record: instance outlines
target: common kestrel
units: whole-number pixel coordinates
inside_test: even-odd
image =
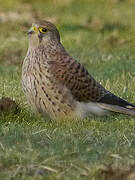
[[[120,98],[116,96],[107,90],[94,79],[83,66],[69,55],[63,46],[60,41],[60,35],[56,27],[51,23],[47,21],[42,20],[38,20],[33,23],[31,28],[28,32],[29,40],[29,47],[25,58],[23,63],[22,74],[22,83],[24,91],[29,103],[31,104],[34,110],[39,112],[46,116],[47,114],[52,118],[57,118],[74,116],[76,117],[83,118],[92,114],[98,115],[100,116],[105,115],[112,111],[126,114],[131,115],[135,115],[135,106]]]

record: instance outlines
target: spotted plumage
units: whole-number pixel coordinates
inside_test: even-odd
[[[100,115],[104,115],[111,111],[123,113],[133,115],[135,115],[135,106],[118,97],[114,95],[108,91],[94,79],[82,65],[70,56],[64,48],[60,41],[60,37],[59,33],[57,29],[52,23],[45,21],[38,20],[34,23],[28,33],[29,35],[29,46],[28,51],[23,63],[22,74],[22,83],[24,91],[29,103],[30,103],[34,110],[41,113],[45,116],[49,116],[53,118],[70,117],[74,116],[83,118],[92,114]]]

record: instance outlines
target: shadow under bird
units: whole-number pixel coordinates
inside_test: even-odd
[[[22,72],[22,83],[23,89],[28,101],[34,110],[34,111],[42,113],[45,116],[49,115],[52,118],[72,117],[76,117],[83,118],[92,114],[102,116],[107,114],[110,112],[117,112],[121,113],[135,116],[135,105],[131,104],[128,102],[116,96],[107,90],[94,79],[82,65],[69,55],[63,46],[60,41],[60,35],[55,25],[47,21],[43,20],[38,20],[33,23],[31,28],[28,32],[29,42],[29,47],[25,58],[23,63]]]

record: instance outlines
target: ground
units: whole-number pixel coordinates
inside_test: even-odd
[[[70,54],[84,65],[93,76],[110,91],[134,104],[135,102],[135,22],[134,0],[45,0],[28,0],[4,0],[0,0],[0,83],[0,97],[8,97],[14,100],[20,108],[19,111],[14,111],[6,113],[1,113],[0,120],[0,179],[5,180],[38,180],[78,180],[135,180],[135,118],[126,115],[114,114],[107,117],[92,117],[81,120],[48,120],[39,115],[33,113],[28,105],[21,86],[21,66],[28,47],[27,30],[29,29],[34,18],[43,18],[55,23],[60,32],[62,43]]]

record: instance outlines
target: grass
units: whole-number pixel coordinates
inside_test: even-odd
[[[134,169],[130,171],[130,167],[135,165],[135,118],[123,115],[115,114],[108,117],[92,117],[81,120],[59,121],[48,120],[39,115],[34,115],[27,104],[26,99],[22,91],[21,84],[21,66],[28,47],[27,32],[34,18],[38,17],[48,19],[56,24],[60,32],[61,36],[62,42],[70,54],[87,67],[88,71],[109,90],[117,95],[122,97],[135,104],[135,40],[134,1],[121,0],[111,0],[107,1],[103,0],[98,1],[90,0],[55,0],[51,1],[17,0],[0,0],[0,25],[1,29],[0,38],[0,97],[4,96],[12,98],[19,104],[21,111],[16,114],[11,113],[0,115],[0,179],[5,180],[31,180],[35,179],[41,180],[45,179],[50,180],[74,180],[78,179],[83,180],[87,179],[92,180],[132,180],[135,178],[134,173]],[[132,175],[133,179],[129,179]]]

